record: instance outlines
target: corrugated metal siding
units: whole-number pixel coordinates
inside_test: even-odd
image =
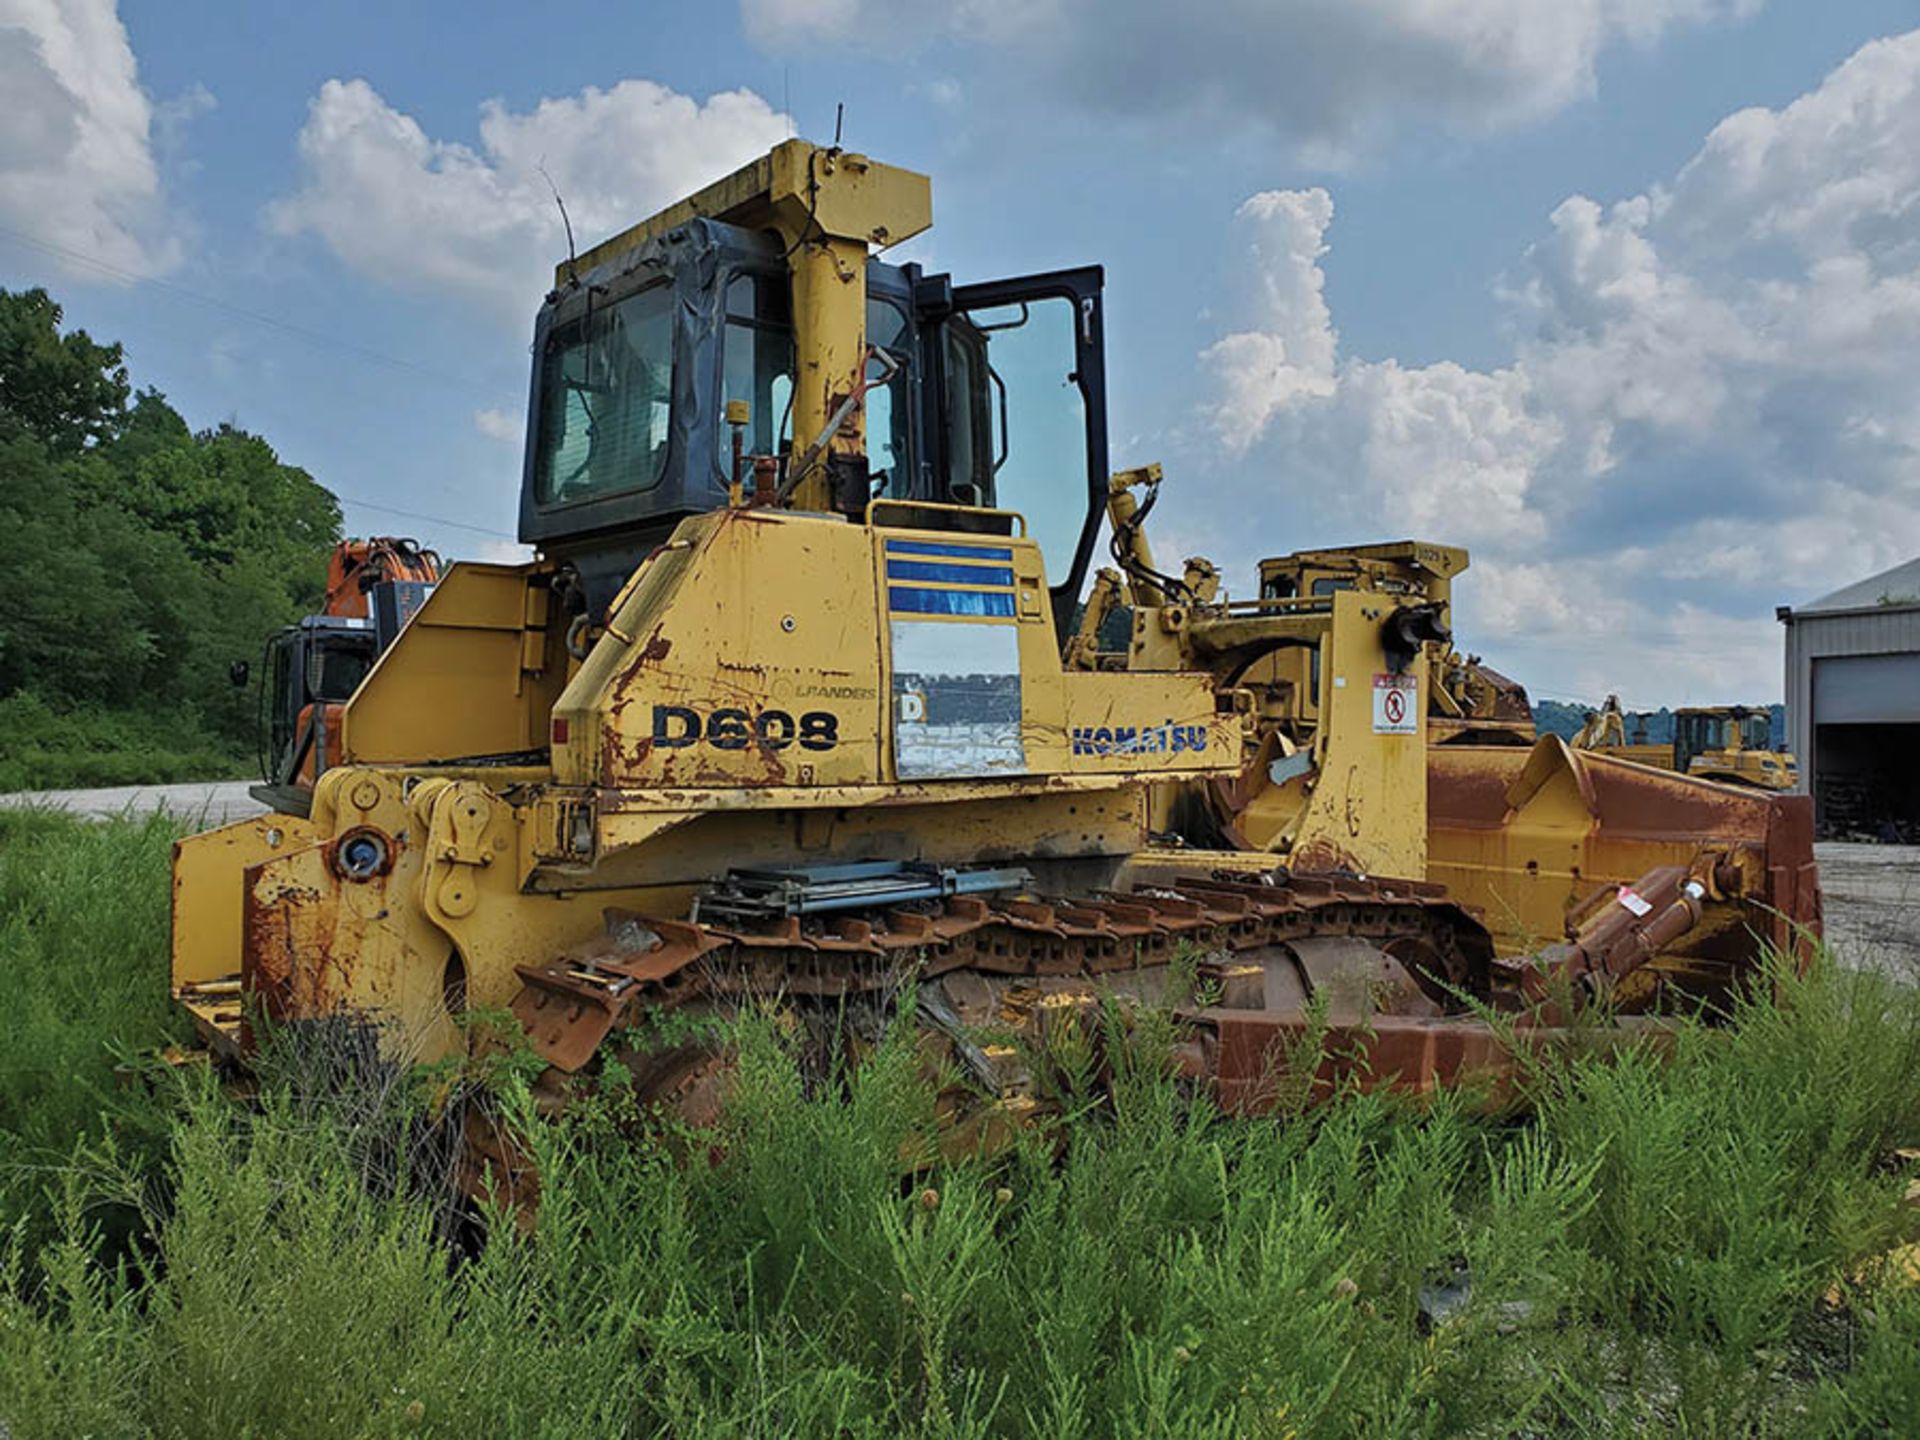
[[[1920,607],[1888,608],[1883,610],[1836,614],[1795,616],[1791,627],[1801,636],[1807,657],[1920,652]]]

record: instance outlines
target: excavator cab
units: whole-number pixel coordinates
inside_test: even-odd
[[[413,614],[424,604],[440,574],[440,556],[407,538],[377,537],[339,542],[331,556],[323,609],[271,635],[265,645],[257,727],[260,780],[249,792],[264,804],[285,813],[305,815],[318,777],[342,758],[342,709]],[[244,684],[250,667],[235,666],[235,684]]]
[[[576,613],[600,614],[641,560],[685,518],[725,507],[759,461],[775,492],[791,488],[801,461],[825,440],[856,430],[864,446],[812,506],[858,520],[879,500],[922,527],[965,529],[990,522],[940,507],[1018,511],[1044,551],[1060,628],[1080,592],[1104,504],[1108,466],[1099,267],[1090,267],[961,287],[916,265],[864,259],[865,391],[827,409],[833,435],[796,433],[794,290],[779,234],[710,218],[691,218],[597,264],[571,263],[537,315],[520,527],[520,539],[572,567]]]

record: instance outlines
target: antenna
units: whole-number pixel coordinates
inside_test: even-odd
[[[536,164],[536,169],[547,182],[562,218],[568,245],[568,265],[569,279],[572,284],[578,285],[577,262],[574,239],[569,216],[557,186],[546,169],[543,160]]]
[[[837,150],[841,148],[842,132],[844,116],[844,102],[837,102],[836,107],[836,119],[833,144],[833,148]]]

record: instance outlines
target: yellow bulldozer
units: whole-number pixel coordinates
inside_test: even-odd
[[[1719,782],[1781,792],[1795,790],[1799,779],[1793,756],[1770,749],[1771,718],[1765,706],[1682,707],[1673,712],[1674,736],[1670,744],[1649,743],[1645,737],[1646,717],[1636,716],[1635,735],[1629,739],[1627,720],[1617,696],[1609,695],[1599,711],[1589,712],[1572,742],[1573,748]]]
[[[1749,977],[1763,942],[1791,949],[1819,920],[1808,806],[1574,752],[1561,742],[1428,745],[1434,722],[1498,710],[1451,646],[1449,591],[1465,552],[1419,542],[1363,548],[1352,584],[1282,586],[1279,564],[1248,599],[1229,599],[1206,561],[1159,574],[1140,528],[1160,476],[1109,471],[1101,270],[1085,267],[967,286],[883,256],[931,224],[930,182],[859,154],[796,140],[561,266],[536,318],[520,530],[536,560],[454,565],[344,708],[341,760],[317,779],[308,815],[273,813],[181,841],[174,861],[173,992],[215,1054],[243,1064],[266,1026],[322,1021],[360,1026],[396,1062],[461,1052],[468,1007],[509,1007],[547,1067],[540,1089],[556,1103],[609,1064],[626,1065],[643,1096],[687,1119],[710,1114],[727,1087],[728,1054],[649,1018],[769,1004],[802,1015],[888,1007],[904,994],[955,1086],[955,1125],[1017,1123],[1039,1105],[1022,1042],[1111,1007],[1165,999],[1176,970],[1195,976],[1182,1063],[1227,1108],[1259,1110],[1312,1011],[1331,1028],[1320,1077],[1419,1089],[1505,1068],[1511,1031],[1475,1017],[1490,1004],[1545,1032],[1588,997],[1639,1010],[1721,994]],[[1097,539],[1110,519],[1114,562],[1074,624]],[[1133,607],[1126,648],[1103,653],[1098,633],[1117,596]]]

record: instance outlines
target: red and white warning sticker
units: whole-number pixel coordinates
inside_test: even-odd
[[[1418,681],[1413,674],[1376,673],[1373,678],[1372,710],[1373,732],[1380,734],[1418,734]]]
[[[1616,897],[1619,903],[1637,917],[1642,917],[1649,913],[1653,907],[1651,903],[1628,886],[1623,885],[1618,888]]]

